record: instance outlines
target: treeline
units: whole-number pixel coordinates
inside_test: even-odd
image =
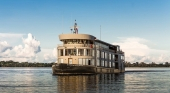
[[[9,61],[0,61],[0,67],[52,67],[52,66],[54,62],[50,63],[40,63],[36,62],[32,63],[26,62],[15,62],[11,60]]]
[[[42,63],[36,62],[32,63],[26,62],[15,62],[11,60],[9,61],[0,61],[0,67],[53,67],[51,66],[55,63],[54,62],[48,63]],[[125,62],[125,67],[170,67],[170,63],[167,62],[163,63],[158,63],[158,64],[154,62],[147,64],[149,63],[141,62],[132,63],[130,62]]]
[[[167,62],[163,63],[158,63],[158,64],[154,62],[150,63],[149,64],[144,62],[139,62],[141,63],[137,62],[135,63],[125,62],[125,67],[170,67],[170,63]]]

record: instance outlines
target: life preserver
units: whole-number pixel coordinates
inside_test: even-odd
[[[90,47],[93,48],[93,45],[91,43]]]

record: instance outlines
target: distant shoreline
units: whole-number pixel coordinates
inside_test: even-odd
[[[32,63],[26,62],[20,62],[22,63],[18,62],[15,62],[11,60],[12,61],[0,61],[0,67],[53,67],[51,66],[55,63],[54,62],[48,63],[42,63],[36,62]]]
[[[49,67],[16,67],[17,68],[51,68]],[[0,67],[1,68],[11,68],[9,67]],[[12,67],[12,68],[16,68],[14,67]]]
[[[11,60],[9,61],[0,61],[0,67],[53,67],[51,66],[55,63],[54,62],[48,63],[42,63],[36,62],[32,63],[26,62],[15,62]],[[143,63],[145,62],[139,62],[141,63],[137,62],[135,63],[125,62],[124,64],[126,68],[131,67],[170,67],[170,63],[166,62],[164,64],[162,63],[157,64],[154,62],[153,62],[149,64]]]
[[[163,63],[158,63],[152,62],[148,64],[144,62],[137,62],[135,63],[125,62],[125,67],[170,67],[170,63],[167,62]]]

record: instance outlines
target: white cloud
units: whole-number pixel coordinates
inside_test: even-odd
[[[170,61],[170,56],[167,55],[170,54],[170,51],[165,50],[153,49],[148,46],[147,43],[149,43],[149,41],[145,39],[141,38],[133,37],[130,38],[119,38],[120,40],[119,42],[115,42],[112,44],[116,45],[120,45],[120,48],[123,49],[121,50],[125,52],[125,55],[126,61],[133,62],[163,62]]]
[[[0,53],[4,52],[8,49],[9,49],[13,48],[5,41],[0,41]]]
[[[28,36],[28,38],[24,39],[23,38],[23,42],[25,45],[25,49],[27,49],[35,53],[37,53],[41,51],[40,46],[40,41],[36,40],[34,36],[33,35],[29,33]]]
[[[0,54],[1,52],[0,56],[1,56],[0,60],[12,60],[21,62],[26,61],[30,62],[33,61],[37,60],[37,58],[36,54],[40,52],[41,50],[40,45],[40,41],[36,40],[34,36],[33,35],[29,33],[27,38],[25,40],[23,37],[23,45],[19,45],[12,47],[6,42],[4,41],[5,42],[0,42],[0,52],[1,50]]]
[[[56,48],[52,49],[46,49],[42,48],[42,50],[40,46],[40,41],[36,40],[36,39],[33,35],[29,33],[26,38],[21,38],[25,35],[24,34],[20,34],[4,33],[0,33],[0,61],[4,60],[5,61],[10,60],[22,62],[54,62],[58,59],[56,58],[57,56],[57,52]],[[21,39],[22,41],[23,42],[16,45],[10,45],[9,42],[11,43],[20,41]]]
[[[35,57],[37,53],[41,51],[40,45],[40,41],[36,40],[34,36],[33,35],[29,33],[27,38],[25,39],[23,39],[24,46],[20,45],[14,47],[12,51],[13,51],[17,54],[14,55],[19,58],[25,57],[26,58]]]

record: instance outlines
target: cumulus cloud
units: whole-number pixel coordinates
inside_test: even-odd
[[[133,37],[129,38],[119,38],[119,41],[117,42],[112,43],[115,45],[120,45],[120,47],[125,53],[125,55],[126,61],[133,62],[165,62],[170,60],[170,56],[167,55],[170,54],[170,51],[165,50],[153,49],[148,46],[147,43],[149,43],[149,41],[145,39],[141,38]]]
[[[25,38],[21,39],[23,40],[23,45],[18,45],[13,47],[9,45],[6,41],[0,42],[0,54],[1,52],[0,56],[1,56],[0,60],[8,60],[21,61],[19,62],[26,61],[30,61],[28,62],[35,60],[36,60],[37,56],[35,55],[41,51],[40,45],[40,41],[36,40],[34,36],[33,35],[29,33],[27,38],[23,39]]]
[[[5,41],[0,41],[0,53],[4,52],[8,49],[12,49],[12,47]]]
[[[33,35],[29,33],[28,36],[28,38],[24,39],[23,38],[23,42],[25,45],[25,49],[31,50],[32,52],[37,53],[41,51],[40,46],[40,41],[36,40],[34,36]]]

